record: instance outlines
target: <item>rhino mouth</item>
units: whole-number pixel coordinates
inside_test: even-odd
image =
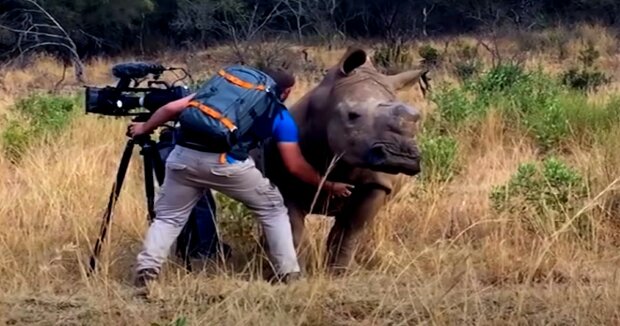
[[[420,161],[420,156],[415,146],[404,146],[386,142],[376,142],[369,149],[364,160],[363,167],[368,168],[374,171],[382,172],[392,174],[400,174],[400,173],[412,176],[416,175],[421,172]]]

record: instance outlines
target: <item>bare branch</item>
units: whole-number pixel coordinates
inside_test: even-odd
[[[258,3],[247,10],[236,8],[232,8],[232,10],[224,10],[224,19],[218,23],[226,32],[232,41],[231,47],[237,58],[241,63],[247,63],[247,59],[246,54],[259,35],[263,35],[269,24],[276,18],[281,16],[285,13],[285,9],[281,9],[282,5],[285,4],[285,0],[280,0],[266,12],[261,12],[261,8]]]
[[[62,26],[50,13],[34,0],[21,0],[37,9],[24,8],[11,10],[11,15],[18,14],[14,21],[18,27],[0,24],[0,28],[11,32],[17,34],[17,40],[14,51],[20,52],[18,58],[23,58],[24,55],[35,49],[48,46],[57,47],[66,50],[70,59],[74,63],[76,79],[80,82],[84,82],[84,67],[79,56],[76,45],[70,36]],[[41,16],[42,22],[36,19],[37,16]],[[8,15],[5,13],[2,18],[7,19]]]

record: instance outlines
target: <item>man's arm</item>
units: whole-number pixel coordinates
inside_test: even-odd
[[[273,128],[274,135],[282,159],[287,170],[296,177],[305,182],[318,187],[322,181],[322,177],[305,159],[298,144],[298,131],[294,121],[288,111],[283,111],[281,116],[277,118]],[[322,188],[339,196],[347,196],[351,194],[350,190],[353,186],[341,183],[337,183],[329,181],[325,181]]]
[[[144,125],[145,132],[152,132],[156,128],[178,116],[180,112],[184,110],[188,105],[195,95],[195,93],[191,94],[178,100],[173,101],[165,105],[155,112]]]
[[[277,145],[285,166],[290,173],[305,182],[318,187],[322,179],[320,175],[304,158],[299,146],[297,142],[278,142]],[[325,181],[323,185],[326,190],[331,190],[332,183],[329,181]]]
[[[133,123],[130,125],[129,132],[131,136],[134,136],[151,133],[156,128],[178,116],[188,105],[195,95],[195,92],[183,98],[170,102],[159,109],[144,123]]]

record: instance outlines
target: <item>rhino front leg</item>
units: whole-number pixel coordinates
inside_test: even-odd
[[[350,265],[353,259],[353,254],[359,238],[366,225],[372,222],[373,219],[385,202],[386,194],[384,190],[373,187],[357,188],[343,211],[336,216],[334,224],[329,234],[327,242],[327,258],[328,268],[337,273],[346,270]]]
[[[307,246],[307,242],[305,228],[305,221],[306,213],[295,204],[287,204],[288,211],[292,230],[294,244],[297,251],[299,264],[303,270],[306,264]]]

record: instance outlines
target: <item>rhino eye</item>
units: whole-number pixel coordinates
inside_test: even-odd
[[[351,121],[357,120],[357,119],[361,117],[362,116],[358,113],[354,112],[349,112],[348,115],[348,119]]]

